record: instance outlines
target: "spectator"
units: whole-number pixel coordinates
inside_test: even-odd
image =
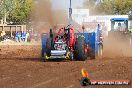
[[[0,34],[1,37],[2,42],[3,41],[5,37],[6,34],[5,31],[2,31],[1,36]]]
[[[16,42],[21,42],[21,32],[16,32],[16,37],[15,35]]]
[[[26,43],[28,41],[30,33],[29,35],[28,31],[26,34],[25,41]]]
[[[27,41],[26,36],[26,32],[23,32],[22,35],[21,39],[24,43],[25,42]]]

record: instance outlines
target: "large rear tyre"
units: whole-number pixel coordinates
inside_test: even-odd
[[[45,50],[44,46],[42,46],[41,55],[41,61],[44,62],[45,60],[45,56],[44,53],[45,55]]]
[[[41,60],[42,62],[46,62],[46,53],[44,53],[42,59]]]
[[[84,37],[80,36],[79,36],[76,41],[75,48],[75,58],[76,56],[77,60],[79,60],[83,61],[87,59],[87,52],[85,52],[85,45],[86,45]]]
[[[47,58],[45,57],[50,57],[51,55],[51,47],[52,49],[51,44],[51,38],[48,38],[46,42],[46,46],[44,46],[46,47],[42,46],[42,52],[41,50],[42,54],[41,52],[42,59],[40,59],[44,62],[45,62]]]
[[[48,57],[51,56],[51,51],[52,47],[51,42],[52,41],[51,38],[48,38],[46,42],[46,54]]]

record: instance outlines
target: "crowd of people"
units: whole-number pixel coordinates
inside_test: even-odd
[[[30,34],[27,32],[16,32],[14,36],[12,37],[14,38],[12,38],[7,35],[5,31],[2,31],[0,34],[0,41],[4,41],[8,39],[12,39],[17,42],[26,42],[30,41]],[[7,36],[8,36],[8,37],[7,38]]]
[[[27,32],[28,33],[24,32],[23,33],[21,32],[17,32],[15,38],[16,42],[27,42],[29,38],[29,33]]]

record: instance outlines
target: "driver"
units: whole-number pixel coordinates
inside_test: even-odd
[[[55,38],[55,42],[58,42],[59,38],[57,35]]]

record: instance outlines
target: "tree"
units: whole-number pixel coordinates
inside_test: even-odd
[[[4,21],[4,23],[6,23],[7,15],[8,15],[11,10],[12,12],[13,6],[13,1],[11,0],[10,1],[6,0],[1,0],[0,7],[0,16],[1,18],[0,19],[3,19]]]
[[[30,12],[32,8],[32,0],[3,0],[0,7],[2,7],[0,14],[4,16],[6,16],[6,18],[5,18],[9,24],[10,21],[11,22],[14,24],[22,24],[26,22],[30,13]]]
[[[100,0],[101,2],[95,5],[94,8],[90,9],[92,8],[89,8],[91,12],[91,9],[93,13],[94,11],[94,14],[98,14],[103,15],[101,14],[105,15],[103,14],[110,15],[116,15],[114,14],[123,15],[128,14],[129,11],[132,10],[132,0]],[[86,0],[84,5],[86,6],[90,6],[89,5],[88,1],[92,1],[90,0]],[[129,13],[130,20],[131,18],[132,20],[131,16],[132,17],[131,15],[132,15],[131,13],[130,15]],[[95,3],[98,1],[99,0],[96,0]]]
[[[102,9],[102,12],[108,15],[112,15],[110,14],[116,15],[114,14],[119,15],[124,15],[128,14],[129,10],[131,10],[132,8],[132,1],[130,0],[114,0],[112,1],[105,1],[101,4],[99,8],[102,8],[101,11]],[[131,18],[131,14],[129,14],[130,20]],[[100,11],[100,10],[99,9],[99,11]]]
[[[94,14],[96,11],[95,10],[95,6],[96,0],[85,0],[84,4],[84,8],[89,8],[91,12],[90,13],[90,14]]]

